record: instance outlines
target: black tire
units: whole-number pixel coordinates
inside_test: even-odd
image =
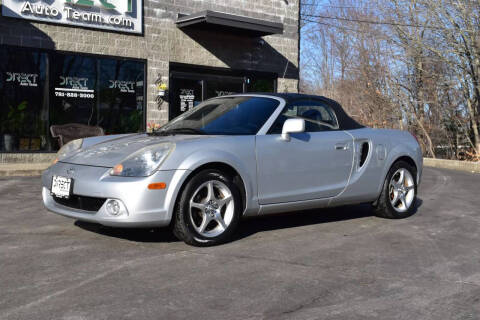
[[[373,206],[375,215],[379,217],[391,219],[399,219],[408,217],[414,214],[416,209],[417,185],[416,179],[417,175],[416,169],[406,162],[401,160],[394,163],[390,169],[387,175],[383,185],[381,194],[376,202]],[[403,169],[408,170],[413,178],[413,183],[414,197],[412,202],[406,211],[400,212],[395,209],[391,203],[390,199],[391,195],[389,188],[390,188],[390,182],[393,176],[399,169]]]
[[[176,204],[172,228],[174,235],[179,239],[190,245],[203,247],[216,245],[230,241],[237,228],[243,208],[239,189],[231,177],[218,170],[211,169],[207,169],[200,172],[188,181],[181,192]],[[199,187],[209,181],[218,181],[227,186],[231,194],[234,205],[233,216],[226,229],[219,236],[209,237],[204,236],[195,230],[190,215],[190,201]]]

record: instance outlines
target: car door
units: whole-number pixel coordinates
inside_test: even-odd
[[[337,118],[333,110],[326,102],[318,100],[302,100],[287,104],[266,135],[256,135],[257,176],[259,204],[268,204],[317,199],[332,197],[338,195],[346,186],[351,173],[353,162],[353,140],[350,135],[340,130]],[[281,133],[284,122],[290,118],[301,118],[305,120],[305,132],[291,134],[291,139],[287,141],[281,139]]]

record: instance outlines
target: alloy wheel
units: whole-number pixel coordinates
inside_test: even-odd
[[[393,174],[389,184],[389,199],[392,206],[397,212],[405,212],[409,209],[413,202],[415,197],[415,184],[414,179],[411,173],[407,170],[403,168],[400,168]]]
[[[225,231],[233,220],[235,206],[231,190],[222,182],[217,180],[210,180],[200,185],[195,191],[189,202],[189,217],[194,228],[198,233],[204,237],[210,238],[218,236]]]

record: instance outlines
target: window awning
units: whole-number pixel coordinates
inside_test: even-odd
[[[242,16],[207,10],[188,15],[179,15],[176,22],[177,27],[182,29],[193,28],[197,29],[199,28],[214,31],[222,30],[233,33],[240,34],[252,37],[257,37],[275,34],[283,34],[283,24]]]

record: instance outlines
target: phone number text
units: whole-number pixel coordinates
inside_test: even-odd
[[[92,93],[86,93],[68,92],[60,92],[56,91],[55,94],[56,97],[63,97],[78,98],[94,99],[94,94]]]

